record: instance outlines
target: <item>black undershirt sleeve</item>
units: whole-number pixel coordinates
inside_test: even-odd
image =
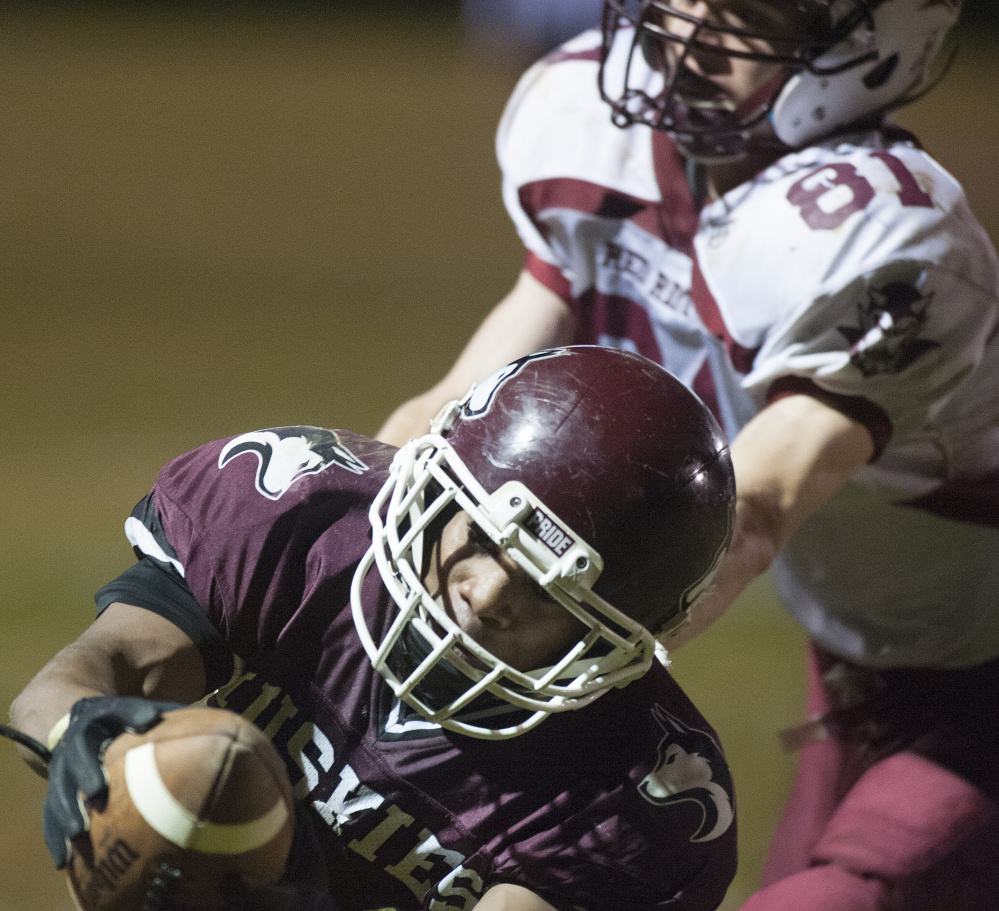
[[[204,664],[208,691],[212,691],[229,681],[233,672],[233,656],[228,644],[220,633],[209,621],[204,610],[180,575],[149,557],[143,557],[114,580],[103,587],[95,595],[99,615],[112,603],[119,602],[147,609],[167,619],[189,636],[199,650]]]

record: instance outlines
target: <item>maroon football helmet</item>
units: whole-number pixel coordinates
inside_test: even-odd
[[[592,587],[594,592],[655,634],[690,606],[729,540],[735,486],[726,438],[709,411],[691,391],[660,366],[637,354],[595,346],[579,346],[541,352],[516,361],[474,388],[443,435],[477,481],[491,494],[507,481],[519,481],[603,557],[604,570]]]
[[[730,540],[734,509],[734,476],[727,443],[717,423],[700,400],[662,367],[636,354],[592,345],[539,351],[505,367],[440,412],[431,433],[404,446],[394,459],[391,476],[372,507],[373,546],[355,578],[355,592],[374,563],[401,612],[383,636],[367,628],[358,593],[354,621],[374,666],[399,696],[433,721],[472,736],[499,738],[519,734],[552,712],[577,708],[645,673],[654,655],[654,638],[676,627],[709,583]],[[455,508],[463,509],[487,536],[555,600],[581,621],[586,631],[562,659],[547,668],[523,673],[507,665],[464,633],[425,588],[420,573],[436,520]],[[459,713],[487,694],[530,714],[506,728],[469,723]],[[433,687],[448,690],[447,699],[434,698]]]

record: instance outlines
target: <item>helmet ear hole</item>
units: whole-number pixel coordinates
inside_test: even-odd
[[[639,47],[643,58],[647,66],[654,71],[663,72],[666,67],[666,60],[662,43],[656,35],[644,29],[639,33]]]
[[[866,74],[862,79],[864,86],[869,90],[875,90],[886,84],[895,72],[899,62],[899,57],[898,53],[894,53],[879,63]]]

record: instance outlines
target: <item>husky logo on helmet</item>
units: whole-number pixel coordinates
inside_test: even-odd
[[[461,414],[463,418],[475,418],[487,413],[497,392],[505,382],[522,371],[526,365],[534,361],[563,356],[566,349],[550,349],[521,357],[505,366],[474,386],[461,406]]]
[[[686,802],[699,804],[703,819],[689,840],[694,843],[711,841],[721,836],[729,827],[734,819],[731,777],[722,759],[719,746],[708,733],[687,726],[657,703],[652,710],[653,717],[664,733],[658,745],[656,768],[640,782],[638,789],[643,798],[653,804],[664,807]]]
[[[232,440],[221,451],[218,464],[220,470],[235,458],[245,453],[253,453],[259,461],[254,483],[258,492],[269,499],[277,500],[297,481],[306,476],[318,473],[334,465],[356,474],[362,474],[368,467],[344,446],[335,431],[309,426],[289,426],[247,433]]]

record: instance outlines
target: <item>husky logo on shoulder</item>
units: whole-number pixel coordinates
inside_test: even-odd
[[[683,802],[699,803],[703,820],[689,840],[694,843],[711,841],[721,836],[730,826],[734,818],[731,776],[716,742],[708,733],[689,727],[657,704],[651,712],[664,734],[658,746],[656,766],[640,783],[638,788],[643,798],[656,805],[665,807]]]
[[[474,386],[466,398],[461,404],[461,413],[463,418],[477,418],[487,413],[497,392],[504,382],[517,374],[531,361],[563,356],[568,352],[557,349],[551,349],[527,355],[505,366]]]
[[[233,459],[245,453],[254,453],[258,461],[255,483],[257,491],[269,499],[277,500],[297,481],[306,476],[319,473],[332,466],[337,466],[355,474],[362,474],[368,467],[344,446],[335,431],[309,426],[290,426],[246,433],[230,441],[221,451],[218,464],[220,470]]]

